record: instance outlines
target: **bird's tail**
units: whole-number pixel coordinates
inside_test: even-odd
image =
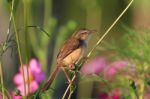
[[[47,90],[48,90],[48,89],[51,85],[57,74],[59,70],[59,66],[55,66],[57,67],[55,69],[49,77],[46,83],[42,89],[41,88],[41,92],[43,92]]]

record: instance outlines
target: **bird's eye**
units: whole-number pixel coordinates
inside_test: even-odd
[[[81,34],[86,34],[88,32],[83,31],[85,32],[81,32]]]
[[[90,31],[85,30],[83,30],[82,29],[81,34],[85,34],[89,32]]]

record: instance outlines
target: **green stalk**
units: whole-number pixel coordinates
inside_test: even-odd
[[[27,16],[27,8],[28,4],[26,4],[30,1],[26,0],[23,0],[23,3],[24,7],[23,5],[24,13],[24,27],[25,31],[24,29],[25,37],[25,41],[26,55],[28,56],[26,56],[27,70],[27,81],[28,85],[27,83],[28,91],[27,91],[29,94],[30,96],[30,89],[29,85],[30,87],[29,73],[29,55],[28,51],[29,53],[28,41],[28,37],[27,24],[28,24],[27,19],[28,21]]]
[[[95,50],[95,49],[101,42],[104,38],[115,25],[120,19],[128,9],[130,7],[134,0],[131,0],[130,2],[123,11],[111,25],[102,36],[101,38],[100,36],[100,38],[91,50],[88,54],[87,57],[90,57],[92,52]]]
[[[24,90],[25,98],[26,99],[26,95],[27,95],[26,91],[25,80],[25,75],[24,71],[22,58],[20,46],[19,41],[20,41],[18,32],[16,26],[14,15],[13,13],[12,16],[12,21],[15,33],[16,40],[18,53],[19,57],[19,62],[20,60],[21,67],[23,74]],[[15,0],[13,0],[13,1],[14,1]]]
[[[2,91],[2,95],[3,99],[5,99],[5,95],[4,86],[3,73],[2,64],[0,59],[0,73],[1,83],[2,89],[1,87]]]
[[[142,74],[140,74],[140,79],[138,81],[139,85],[139,89],[137,89],[139,97],[139,99],[144,99],[144,95],[145,87],[145,81],[144,83],[145,79],[145,74],[149,69],[148,70],[148,66],[145,62],[142,67],[143,67],[142,72]]]
[[[11,23],[13,11],[14,5],[14,0],[13,0],[11,5],[10,8],[10,13],[9,22],[9,26],[7,32],[7,37],[2,49],[3,49],[3,52],[5,52],[6,48],[6,43],[7,43],[10,32]],[[2,60],[2,56],[0,56],[0,75],[1,83],[0,81],[1,85],[2,95],[3,99],[7,99],[5,97],[5,93],[4,82],[3,73]],[[11,99],[11,98],[8,93],[6,89],[6,93],[7,93],[9,98]],[[2,52],[2,54],[3,54],[3,53]]]
[[[48,19],[52,16],[51,15],[52,10],[51,12],[52,7],[51,9],[52,5],[52,0],[45,0],[44,5],[45,5],[44,8],[44,27],[46,27],[48,23]]]
[[[145,85],[143,79],[141,79],[137,82],[139,82],[139,88],[138,92],[139,96],[139,99],[144,99],[144,93]]]

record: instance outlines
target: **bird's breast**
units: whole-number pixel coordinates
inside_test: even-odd
[[[75,63],[83,57],[85,50],[84,52],[85,48],[83,47],[84,46],[80,47],[79,48],[75,50],[63,59],[63,61],[64,65],[68,65],[73,64]]]

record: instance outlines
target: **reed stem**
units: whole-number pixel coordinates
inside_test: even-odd
[[[24,87],[24,91],[25,99],[26,99],[26,95],[27,95],[25,81],[25,76],[23,64],[22,58],[20,45],[19,42],[20,41],[19,36],[16,25],[15,21],[14,14],[12,14],[12,21],[15,33],[16,40],[18,53],[19,57],[19,59],[21,67],[23,77]],[[13,2],[15,0],[11,1]]]
[[[2,88],[1,86],[2,94],[3,99],[5,99],[5,97],[4,84],[3,74],[2,63],[0,59],[0,74],[1,84]]]

